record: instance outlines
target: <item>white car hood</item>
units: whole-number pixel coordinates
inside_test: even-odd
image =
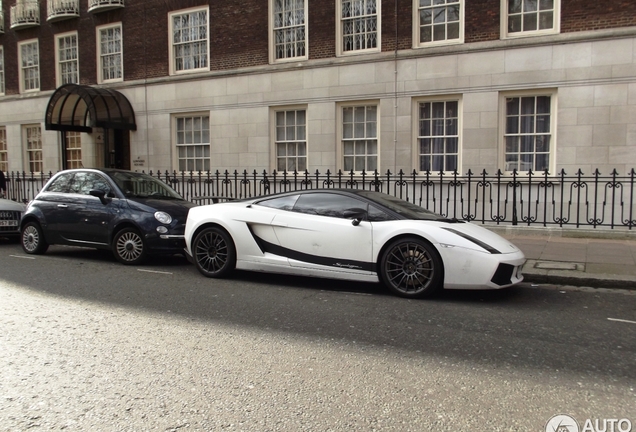
[[[438,226],[448,231],[466,235],[469,237],[485,244],[496,250],[502,254],[515,253],[519,251],[519,250],[513,243],[497,234],[481,226],[470,223],[445,223]]]
[[[0,199],[0,211],[17,211],[24,212],[26,208],[23,204],[11,200],[5,199]]]

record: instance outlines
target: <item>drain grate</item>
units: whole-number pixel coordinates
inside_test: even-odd
[[[540,261],[535,263],[534,268],[540,269],[551,270],[565,270],[580,271],[584,271],[585,266],[581,263],[564,262],[546,261]]]

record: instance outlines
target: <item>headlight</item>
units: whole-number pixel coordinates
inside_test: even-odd
[[[157,211],[154,215],[155,218],[161,223],[165,224],[169,224],[172,222],[172,218],[168,213],[160,211]]]

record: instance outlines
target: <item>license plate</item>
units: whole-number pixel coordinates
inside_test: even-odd
[[[16,226],[18,225],[18,221],[14,220],[0,220],[0,226]]]

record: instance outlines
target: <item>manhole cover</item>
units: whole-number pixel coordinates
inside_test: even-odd
[[[579,266],[583,268],[582,264],[573,263],[567,262],[537,262],[534,267],[538,269],[555,270],[579,270]]]

